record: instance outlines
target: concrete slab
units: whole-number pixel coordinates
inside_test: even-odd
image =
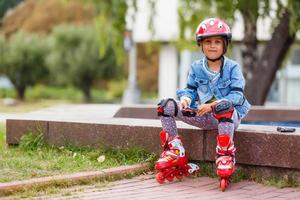
[[[80,146],[87,146],[96,147],[100,145],[105,145],[119,147],[123,147],[140,146],[151,152],[160,153],[161,149],[158,134],[161,129],[161,122],[157,119],[118,118],[114,117],[121,105],[95,105],[74,105],[67,107],[56,107],[26,114],[7,120],[7,144],[17,144],[23,134],[30,132],[42,132],[47,143],[60,146],[68,144]],[[235,143],[237,147],[237,163],[244,164],[262,166],[282,167],[294,169],[300,169],[300,128],[297,128],[295,133],[280,133],[276,131],[276,127],[272,126],[241,125],[237,131],[235,137]],[[182,138],[190,159],[197,160],[214,161],[217,130],[203,130],[178,121],[177,123],[178,131]]]
[[[120,109],[121,105],[115,104],[80,104],[76,105],[73,104],[69,105],[63,105],[51,107],[21,114],[22,113],[16,113],[9,115],[3,116],[7,119],[19,119],[36,120],[59,121],[83,121],[96,120],[101,121],[99,120],[105,119],[112,118],[116,112]]]
[[[284,107],[256,106],[252,106],[250,111],[246,117],[242,120],[247,122],[254,121],[275,121],[273,122],[282,121],[287,121],[300,122],[300,108]],[[124,106],[113,116],[116,117],[123,118],[121,117],[129,118],[133,118],[154,119],[158,119],[156,111],[156,105],[133,105],[129,106]]]

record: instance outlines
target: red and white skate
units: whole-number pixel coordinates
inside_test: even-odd
[[[217,174],[220,179],[220,189],[224,192],[229,185],[230,183],[230,176],[234,173],[235,167],[235,157],[234,157],[236,149],[233,143],[230,139],[230,135],[228,134],[218,135],[218,144],[216,149],[217,155],[216,163],[217,167]]]
[[[171,182],[173,181],[175,177],[179,180],[182,180],[184,176],[188,176],[195,173],[199,170],[199,166],[193,163],[189,163],[183,166],[177,166],[170,168],[168,168],[163,170],[159,170],[156,168],[159,171],[156,175],[156,179],[158,183],[163,184],[167,179],[170,183]]]
[[[216,160],[217,166],[217,175],[219,176],[220,180],[220,189],[224,192],[229,185],[230,181],[230,177],[233,173],[235,169],[235,167],[233,161],[233,157],[229,156],[221,156]]]
[[[160,134],[161,142],[162,140],[162,145],[164,150],[160,157],[160,159],[156,162],[155,167],[155,168],[158,172],[156,175],[156,179],[161,185],[166,180],[170,181],[170,182],[174,180],[175,177],[180,180],[185,176],[187,176],[194,173],[199,170],[199,167],[195,164],[191,163],[187,163],[188,161],[185,151],[180,138],[181,137],[177,136],[168,142],[169,136],[168,132],[162,131]]]

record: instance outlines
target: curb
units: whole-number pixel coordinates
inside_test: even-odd
[[[87,182],[92,180],[120,178],[120,177],[145,171],[149,170],[151,164],[147,162],[148,163],[144,163],[127,166],[123,166],[106,169],[101,170],[97,171],[81,172],[72,174],[64,175],[60,175],[45,177],[31,179],[27,180],[10,182],[4,183],[0,183],[0,197],[8,195],[14,193],[14,192],[32,188],[45,186],[50,185],[70,184],[75,185],[75,184]]]

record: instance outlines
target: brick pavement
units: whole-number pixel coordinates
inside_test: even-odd
[[[78,186],[67,189],[59,194],[48,196],[40,196],[33,199],[49,199],[53,200],[72,199],[94,200],[98,199],[115,200],[120,199],[124,200],[131,199],[129,200],[140,199],[150,199],[157,200],[170,199],[174,200],[181,199],[194,199],[209,200],[213,199],[236,200],[257,200],[261,199],[284,200],[300,200],[300,190],[296,188],[287,188],[281,189],[260,184],[248,181],[242,181],[231,185],[226,192],[221,192],[218,187],[218,179],[208,178],[209,177],[186,178],[182,181],[176,181],[161,185],[156,182],[153,175],[142,175],[131,179],[127,179],[109,183],[102,185],[97,185]]]

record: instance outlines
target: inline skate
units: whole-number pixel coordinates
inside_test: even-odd
[[[174,178],[176,178],[180,180],[185,176],[187,176],[194,173],[199,170],[199,169],[198,165],[192,163],[188,163],[187,154],[186,156],[185,150],[182,144],[181,140],[179,136],[175,136],[175,137],[171,139],[168,132],[164,131],[163,130],[160,134],[161,141],[162,143],[163,151],[158,161],[156,162],[155,167],[158,173],[156,175],[156,179],[158,183],[162,184],[166,179],[170,182],[174,180]]]
[[[220,180],[220,189],[224,192],[229,185],[230,183],[230,176],[234,173],[235,167],[235,153],[236,149],[233,142],[231,141],[230,136],[229,134],[222,134],[217,136],[217,144],[218,142],[216,149],[217,156],[216,158],[217,174]]]

